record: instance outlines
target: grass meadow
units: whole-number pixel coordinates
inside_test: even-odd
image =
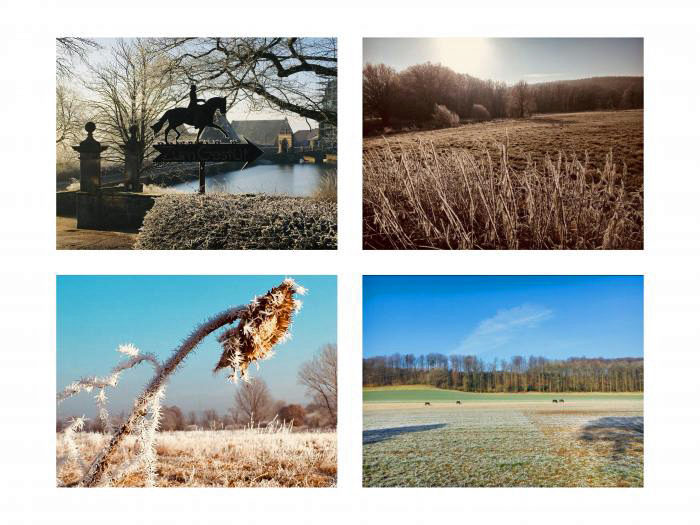
[[[550,393],[546,394],[474,394],[423,387],[364,389],[363,446],[363,485],[370,487],[643,487],[643,394]],[[564,403],[551,403],[555,399],[565,399]]]
[[[209,431],[205,430],[158,432],[155,438],[156,468],[156,487],[328,487],[337,484],[336,432],[292,432],[282,431],[268,432],[263,429]],[[80,461],[89,463],[110,439],[109,435],[92,432],[78,432],[73,439],[78,450],[79,461],[71,461],[70,445],[63,434],[57,435],[57,476],[61,486],[71,486],[81,479]],[[131,469],[127,467],[114,476],[113,487],[142,487],[145,483],[143,469]],[[128,436],[115,460],[129,465],[129,459],[138,453],[137,436]]]
[[[466,124],[439,130],[413,131],[363,139],[363,186],[364,248],[369,249],[643,249],[643,110],[618,111],[538,115],[525,119],[510,119]]]

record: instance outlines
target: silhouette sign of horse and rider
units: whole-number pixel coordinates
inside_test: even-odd
[[[151,126],[156,137],[166,122],[168,123],[165,132],[165,143],[153,144],[154,148],[159,154],[152,162],[199,162],[199,193],[205,193],[205,162],[243,162],[244,166],[260,157],[264,153],[258,146],[243,137],[240,142],[214,143],[200,143],[201,134],[206,127],[212,127],[222,132],[227,138],[231,138],[227,131],[213,121],[217,110],[225,116],[227,105],[225,97],[215,97],[205,100],[197,97],[197,90],[195,85],[191,85],[189,97],[190,101],[188,107],[180,107],[171,109],[165,112],[157,122]],[[177,128],[184,124],[191,126],[198,130],[196,141],[192,143],[176,143],[181,135]],[[172,129],[177,133],[175,144],[168,143],[168,135]]]
[[[212,127],[219,130],[229,139],[229,133],[213,121],[217,109],[221,114],[225,114],[227,105],[225,97],[214,97],[207,100],[198,98],[196,85],[190,85],[189,103],[188,107],[180,107],[168,110],[163,115],[155,124],[151,126],[156,137],[166,121],[168,125],[165,132],[165,143],[169,145],[168,136],[171,130],[175,131],[177,135],[175,141],[177,141],[181,135],[177,128],[184,124],[192,126],[199,131],[195,142],[199,143],[200,137],[203,131],[207,127]]]

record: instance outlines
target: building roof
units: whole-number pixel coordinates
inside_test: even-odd
[[[293,133],[287,119],[277,119],[275,120],[259,120],[231,121],[231,124],[237,134],[242,136],[258,145],[265,146],[272,146],[276,144],[277,139],[280,134],[291,134]]]

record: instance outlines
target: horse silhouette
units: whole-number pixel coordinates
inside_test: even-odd
[[[424,406],[425,405],[426,406],[430,406],[430,402],[425,402]]]
[[[462,401],[458,400],[457,399],[456,404],[461,404],[461,402]]]
[[[175,141],[177,142],[181,134],[176,128],[181,125],[186,124],[195,127],[198,131],[196,142],[197,144],[205,127],[212,127],[217,129],[229,137],[228,133],[222,128],[214,122],[214,116],[217,109],[222,115],[226,113],[226,97],[214,97],[207,100],[202,105],[194,107],[180,107],[168,110],[163,115],[155,124],[151,126],[156,137],[167,120],[168,125],[165,131],[165,142],[168,143],[168,135],[171,130],[175,130],[177,134]]]
[[[553,399],[552,401],[553,403],[557,403],[559,402],[555,399]]]

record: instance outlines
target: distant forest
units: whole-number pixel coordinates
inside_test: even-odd
[[[484,120],[507,117],[523,118],[533,113],[551,113],[619,109],[638,109],[643,107],[643,77],[602,77],[528,84],[522,81],[510,86],[503,82],[479,79],[466,74],[459,74],[440,64],[426,63],[412,66],[400,72],[383,64],[365,66],[363,72],[363,115],[365,119],[381,119],[383,125],[398,122],[424,123],[435,119],[435,106],[444,106],[463,120],[469,119]]]
[[[541,357],[529,357],[515,356],[508,360],[497,360],[487,363],[475,356],[465,355],[445,355],[434,353],[424,355],[400,354],[363,359],[363,386],[378,386],[426,384],[440,388],[460,390],[469,392],[643,392],[643,358],[623,358],[613,359],[574,357],[564,360],[552,360]]]

